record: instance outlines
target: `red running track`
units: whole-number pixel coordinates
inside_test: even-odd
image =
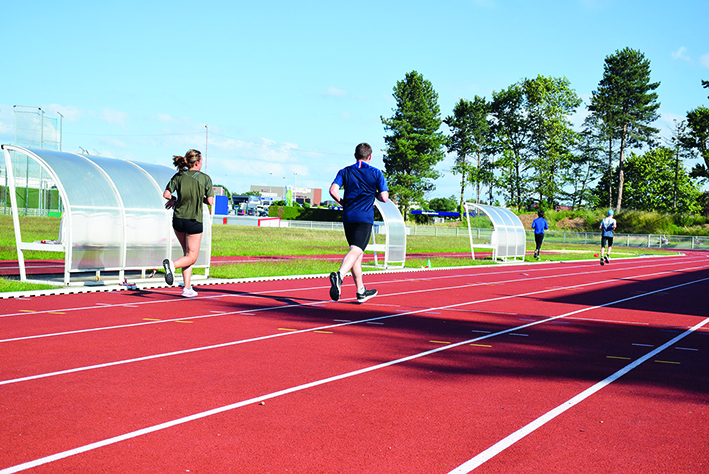
[[[709,407],[709,311],[705,302],[709,287],[709,259],[705,253],[684,256],[617,260],[602,268],[596,262],[540,264],[370,275],[365,282],[381,294],[363,305],[355,304],[351,279],[346,278],[341,301],[329,302],[327,279],[304,279],[200,287],[198,299],[180,299],[178,288],[0,300],[0,473],[20,472],[361,473],[695,473],[708,471]]]

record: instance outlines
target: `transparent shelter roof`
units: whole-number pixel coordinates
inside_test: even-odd
[[[17,186],[31,187],[33,182],[57,188],[60,197],[62,213],[62,229],[58,248],[46,250],[64,251],[66,272],[117,270],[159,268],[163,259],[181,256],[182,250],[171,227],[172,212],[165,209],[162,194],[167,184],[175,172],[174,168],[160,165],[110,158],[39,149],[31,149],[3,144],[6,164]],[[204,233],[197,266],[208,267],[211,255],[211,221],[205,218]]]

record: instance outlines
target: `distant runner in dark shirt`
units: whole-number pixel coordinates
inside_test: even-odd
[[[534,258],[539,259],[540,257],[540,253],[543,241],[545,236],[545,232],[548,228],[548,224],[544,217],[544,211],[539,209],[538,214],[538,218],[535,219],[532,224],[532,228],[534,231],[535,238],[536,248],[534,252]]]

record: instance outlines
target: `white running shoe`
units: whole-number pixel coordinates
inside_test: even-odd
[[[182,297],[193,298],[191,297],[195,297],[199,294],[191,287],[187,288],[184,288],[181,295]]]

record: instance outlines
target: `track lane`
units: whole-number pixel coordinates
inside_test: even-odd
[[[435,323],[435,328],[430,329],[430,336],[441,339],[441,335],[447,336],[454,332],[448,329],[450,326],[449,313],[446,313],[444,317],[440,315],[426,314],[425,313],[437,312],[432,310],[441,309],[441,308],[428,308],[424,307],[420,310],[417,310],[417,312],[401,317],[397,315],[396,319],[387,318],[392,322],[395,321],[402,321],[407,318],[413,322],[409,325],[401,324],[402,328],[397,328],[388,326],[386,328],[377,328],[377,330],[373,330],[371,326],[365,326],[364,324],[350,325],[346,327],[346,329],[352,331],[351,340],[354,342],[347,344],[343,344],[346,346],[353,346],[358,341],[368,338],[372,338],[374,342],[367,347],[367,350],[363,350],[359,352],[356,350],[349,354],[339,354],[336,347],[343,345],[342,341],[329,347],[321,342],[327,339],[319,338],[321,339],[309,339],[312,337],[320,337],[321,335],[316,335],[311,332],[308,334],[303,334],[301,333],[297,339],[303,339],[303,342],[308,342],[305,344],[297,344],[291,341],[287,344],[292,344],[298,348],[296,352],[306,354],[302,359],[297,359],[297,363],[293,363],[293,369],[288,372],[296,372],[299,366],[300,368],[307,367],[307,371],[312,371],[316,366],[315,362],[318,356],[322,356],[322,353],[339,355],[338,359],[339,360],[332,360],[328,359],[320,362],[330,369],[337,367],[338,370],[342,370],[344,366],[338,366],[343,362],[339,359],[346,359],[350,361],[358,357],[362,359],[364,355],[376,352],[372,352],[372,348],[377,348],[381,346],[381,340],[385,340],[390,341],[396,339],[396,332],[389,335],[378,334],[385,331],[400,331],[405,326],[409,326],[409,332],[402,337],[411,337],[412,334],[423,334],[420,327],[414,324],[415,320],[424,320],[423,326],[426,321],[430,324]],[[505,313],[509,311],[499,311],[494,308],[495,304],[499,305],[499,301],[496,303],[490,302],[488,309],[481,308],[481,312],[477,315],[486,315],[492,318],[488,321],[478,321],[483,325],[492,326],[502,324],[505,322],[510,323],[507,319],[511,316],[516,316],[518,315],[500,314]],[[251,369],[241,367],[241,370],[246,370],[244,378],[248,378],[249,376],[253,379],[259,368],[265,371],[268,371],[269,366],[275,363],[274,360],[266,358],[256,350],[253,351],[254,356],[262,359],[267,363],[254,365],[252,363]],[[308,324],[312,324],[313,321],[318,322],[320,318],[314,317],[312,315],[304,314],[293,316],[292,313],[289,317],[285,317],[283,321],[299,321]],[[356,311],[354,314],[360,314],[360,312],[373,313],[380,311],[376,308],[370,308],[365,306],[361,307],[355,305]],[[407,300],[403,306],[410,305],[415,302],[411,300],[410,293],[404,291],[399,295],[396,296],[399,298],[403,297]],[[229,393],[228,387],[223,387],[214,390],[214,393]],[[220,365],[213,363],[207,372],[218,371]],[[470,318],[470,313],[465,312],[460,315],[458,319],[462,321],[466,318]],[[434,344],[429,341],[419,341],[415,344],[420,345]],[[431,365],[431,367],[441,370],[441,363]],[[488,364],[483,364],[480,370],[489,370]],[[103,378],[112,381],[109,383],[114,383],[115,378],[103,376]],[[411,347],[407,349],[398,348],[398,350],[405,352],[417,347]],[[511,342],[511,347],[517,348],[519,343],[515,342]],[[127,379],[125,382],[115,385],[120,386],[131,383]],[[279,346],[283,346],[284,338],[279,341]],[[208,363],[208,358],[202,360],[202,363]],[[239,369],[239,364],[235,365],[234,370]],[[441,358],[441,361],[445,361],[448,356]],[[557,291],[552,289],[547,293],[552,293]],[[649,297],[645,295],[639,295],[638,298],[643,297]],[[415,370],[414,373],[419,373],[421,370]],[[386,384],[386,380],[379,383],[382,384]],[[270,382],[262,382],[267,386]],[[380,298],[378,298],[372,301],[380,301]],[[504,284],[508,286],[513,286],[509,283]],[[345,306],[342,304],[338,303],[337,306]],[[240,351],[245,347],[243,346],[239,348]],[[436,472],[434,471],[420,471],[423,472]],[[487,287],[486,290],[492,290],[491,288]],[[290,383],[296,383],[295,379]],[[68,399],[63,402],[69,403]],[[216,359],[224,360],[224,358],[218,358]],[[427,301],[430,303],[430,296]],[[329,337],[323,334],[322,337]],[[379,389],[386,393],[386,390]],[[408,287],[410,282],[406,282]],[[443,310],[438,312],[443,314]],[[482,350],[480,349],[474,348],[474,350]],[[288,352],[288,354],[292,354],[294,352]],[[413,392],[417,391],[414,387]],[[426,303],[423,300],[421,304]],[[444,457],[445,457],[445,454],[440,454]],[[264,323],[262,319],[260,323]],[[190,379],[189,375],[186,379]],[[440,378],[436,380],[440,382]],[[390,401],[387,405],[391,405]],[[495,291],[499,290],[499,288],[494,290]],[[409,372],[409,377],[412,375]],[[517,365],[517,363],[513,364],[511,365]],[[315,375],[316,371],[312,373]],[[322,308],[316,308],[319,310]],[[434,387],[436,384],[432,384]],[[402,377],[403,379],[407,377]]]

